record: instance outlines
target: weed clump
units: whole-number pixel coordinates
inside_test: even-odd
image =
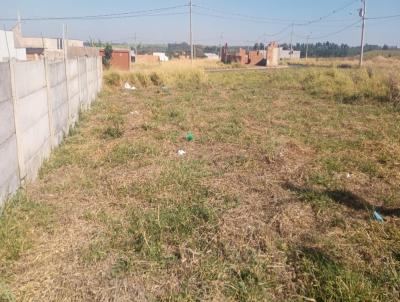
[[[365,70],[341,69],[333,68],[326,70],[309,70],[304,76],[302,80],[302,86],[305,91],[316,97],[328,98],[332,98],[337,101],[347,103],[358,101],[362,99],[374,99],[380,101],[388,100],[387,93],[387,84],[382,76],[374,73],[370,70]]]
[[[197,89],[205,86],[208,82],[205,71],[199,68],[190,68],[186,67],[178,68],[179,67],[171,68],[165,67],[153,72],[145,71],[138,71],[127,73],[113,71],[106,73],[104,77],[106,86],[112,89],[121,86],[122,83],[127,82],[143,88],[147,88],[153,86],[157,87],[165,85],[170,87],[174,87],[183,89],[188,88],[193,88]]]
[[[108,121],[112,123],[112,125],[108,127],[103,131],[102,136],[103,139],[114,139],[122,137],[122,136],[124,132],[123,128],[124,122],[123,118],[119,115],[111,115],[108,117]]]
[[[134,159],[140,159],[147,155],[153,154],[157,154],[157,150],[154,146],[142,141],[137,141],[134,143],[124,142],[114,147],[108,155],[107,160],[109,163],[115,166],[127,164],[130,161]]]
[[[6,206],[0,218],[0,271],[2,270],[3,264],[5,264],[9,261],[14,261],[20,258],[21,253],[29,248],[31,235],[27,236],[36,227],[46,227],[50,221],[51,213],[50,208],[42,204],[31,201],[27,197],[22,191],[19,191],[11,200],[6,203]]]
[[[391,74],[388,79],[387,81],[388,91],[388,100],[397,106],[400,106],[400,79],[397,75],[393,74]]]
[[[158,73],[154,72],[150,74],[150,79],[153,84],[153,85],[158,86],[164,85],[163,84],[163,80],[162,78]]]
[[[297,255],[297,259],[299,266],[299,273],[298,278],[304,280],[299,284],[303,284],[301,294],[306,297],[311,297],[318,301],[368,301],[379,300],[384,296],[379,286],[366,277],[361,273],[354,270],[350,270],[330,257],[324,251],[314,248],[304,248]]]
[[[122,78],[120,73],[116,72],[110,72],[104,76],[104,80],[107,86],[114,87],[120,86]]]

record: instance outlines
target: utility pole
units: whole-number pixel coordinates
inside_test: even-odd
[[[190,40],[191,56],[191,62],[193,63],[194,56],[193,41],[192,23],[192,0],[190,0],[190,5],[189,3],[190,7]]]
[[[62,34],[63,32],[62,39],[62,45],[64,57],[64,60],[66,60],[67,56],[67,44],[66,46],[67,42],[66,40],[67,32],[67,28],[66,24],[63,24],[63,29]]]
[[[219,52],[219,57],[221,60],[222,56],[223,38],[223,33],[221,33],[220,37]]]
[[[18,22],[17,20],[18,29],[20,32],[21,34],[22,32],[21,17],[20,11],[18,9],[17,14],[17,18]]]
[[[363,4],[363,6],[360,10],[360,16],[362,19],[362,23],[361,42],[361,47],[360,60],[359,64],[361,68],[363,64],[364,51],[364,47],[365,31],[365,25],[366,7],[366,0],[361,0]]]
[[[293,39],[294,27],[294,23],[292,23],[291,37],[290,44],[290,59],[292,59],[293,51]]]
[[[134,43],[135,55],[135,62],[136,64],[136,59],[138,54],[137,51],[137,35],[135,31],[134,41],[135,45]]]
[[[305,55],[306,62],[308,60],[308,56],[309,44],[310,34],[308,35],[307,36],[306,51],[306,57]]]

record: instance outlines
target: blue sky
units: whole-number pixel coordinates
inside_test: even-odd
[[[202,44],[219,44],[221,39],[232,45],[253,44],[257,41],[267,42],[276,39],[281,43],[290,41],[291,23],[304,23],[308,20],[314,20],[331,13],[336,9],[346,6],[352,0],[247,0],[243,1],[221,0],[192,0],[198,7],[194,8],[193,25],[195,42]],[[169,15],[104,20],[30,21],[23,22],[23,34],[36,37],[42,33],[46,36],[61,36],[62,22],[68,25],[70,37],[86,40],[90,38],[117,42],[121,41],[133,42],[136,33],[137,42],[148,43],[178,42],[187,41],[189,36],[187,7],[167,11]],[[55,17],[93,15],[125,12],[167,7],[187,4],[189,0],[121,0],[117,1],[91,0],[57,0],[16,0],[12,1],[6,0],[0,12],[0,18],[14,18],[19,10],[23,18],[47,16]],[[357,11],[362,2],[358,0],[342,10],[318,22],[304,26],[294,26],[294,42],[304,42],[307,34],[317,39],[312,41],[331,41],[353,45],[359,45],[360,29],[358,23],[338,34],[324,37],[360,20]],[[379,44],[400,45],[400,17],[386,20],[368,20],[367,27],[366,42],[370,44]],[[374,17],[400,14],[400,0],[367,0],[367,16]],[[0,21],[9,29],[13,22]],[[283,32],[274,36],[267,35]],[[249,16],[243,17],[238,14]]]

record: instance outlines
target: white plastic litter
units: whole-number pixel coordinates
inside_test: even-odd
[[[132,86],[127,82],[124,84],[124,88],[127,90],[136,90],[136,87]]]
[[[184,156],[186,153],[186,151],[182,150],[178,150],[178,155],[180,156]]]

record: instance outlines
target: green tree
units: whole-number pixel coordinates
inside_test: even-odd
[[[110,66],[113,50],[112,45],[107,43],[104,49],[104,56],[102,58],[103,65],[107,68],[111,67]]]

